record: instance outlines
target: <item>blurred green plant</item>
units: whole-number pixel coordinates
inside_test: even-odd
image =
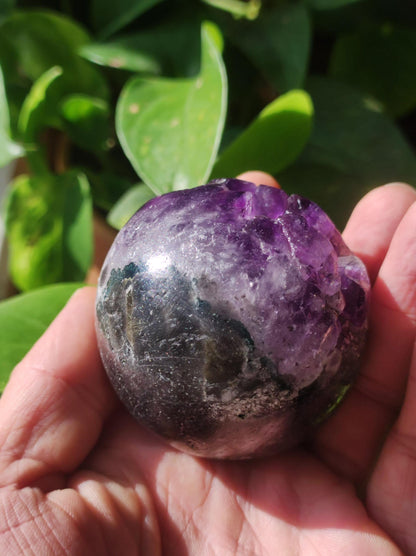
[[[230,177],[250,168],[271,172],[288,192],[298,192],[318,202],[341,228],[357,200],[375,185],[394,180],[416,184],[415,130],[416,102],[416,16],[412,0],[262,0],[95,0],[83,4],[72,0],[0,0],[0,167],[22,157],[27,161],[28,175],[18,176],[10,185],[3,212],[7,228],[10,278],[18,289],[26,292],[42,286],[42,295],[63,295],[71,290],[55,289],[58,282],[83,282],[93,257],[93,213],[100,212],[114,228],[119,229],[138,208],[153,196],[180,188],[198,186],[213,177]],[[8,325],[8,311],[0,311],[0,330]],[[24,295],[12,310],[27,312]]]
[[[73,293],[84,284],[78,283],[66,283],[42,287],[32,291],[14,296],[0,303],[0,322],[2,326],[2,332],[0,336],[0,352],[2,356],[0,360],[0,393],[8,382],[11,371],[27,352],[50,324],[56,315],[64,306]]]

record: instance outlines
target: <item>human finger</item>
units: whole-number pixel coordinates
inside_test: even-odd
[[[372,293],[369,334],[361,372],[351,391],[338,411],[320,430],[316,438],[315,448],[324,460],[350,479],[359,482],[366,480],[387,432],[395,420],[403,398],[416,327],[416,201],[407,211],[397,229],[380,269]]]
[[[416,344],[415,341],[407,391],[403,407],[397,422],[390,432],[368,485],[367,496],[367,505],[371,515],[399,544],[404,549],[406,554],[416,554],[416,513],[415,509],[416,491]]]
[[[249,181],[254,183],[257,185],[266,185],[277,188],[281,188],[278,183],[273,176],[265,172],[256,170],[257,171],[248,171],[243,173],[238,176],[237,175],[238,179]]]
[[[409,208],[416,199],[416,190],[407,184],[399,183],[391,183],[376,188],[363,197],[354,209],[343,233],[344,239],[350,249],[362,259],[366,266],[372,283],[374,282],[389,247],[391,240],[398,225]]]
[[[41,338],[14,371],[0,401],[0,485],[15,484],[20,486],[41,481],[43,486],[50,480],[59,482],[62,478],[60,474],[72,471],[85,457],[98,438],[104,421],[115,405],[115,397],[106,378],[97,349],[94,326],[95,288],[85,288],[77,292]]]

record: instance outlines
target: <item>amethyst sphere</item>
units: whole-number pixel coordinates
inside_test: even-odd
[[[288,449],[298,443],[337,406],[356,376],[367,327],[369,280],[363,263],[351,253],[328,216],[314,203],[297,195],[288,195],[280,190],[235,179],[224,179],[191,189],[173,192],[153,199],[137,212],[119,233],[109,252],[101,272],[97,298],[97,333],[102,359],[112,385],[125,406],[138,421],[181,449],[197,455],[218,458],[249,458]]]

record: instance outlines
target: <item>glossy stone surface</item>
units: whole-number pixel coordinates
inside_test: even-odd
[[[297,443],[338,404],[356,375],[366,334],[369,280],[363,263],[349,251],[332,222],[317,205],[296,195],[289,196],[280,190],[234,179],[215,181],[208,185],[171,193],[152,200],[136,213],[118,235],[103,266],[97,297],[97,332],[101,355],[111,383],[128,410],[143,424],[164,437],[175,446],[198,455],[220,458],[247,458],[287,449]]]

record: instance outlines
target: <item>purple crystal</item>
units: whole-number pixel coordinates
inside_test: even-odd
[[[331,220],[315,203],[296,195],[289,196],[280,190],[235,179],[224,179],[196,188],[167,194],[152,200],[134,215],[117,236],[102,269],[97,298],[97,331],[101,355],[110,380],[127,409],[142,423],[181,449],[203,456],[222,458],[246,458],[287,449],[301,441],[314,425],[327,416],[339,402],[356,376],[366,333],[369,281],[364,265],[346,246]]]

